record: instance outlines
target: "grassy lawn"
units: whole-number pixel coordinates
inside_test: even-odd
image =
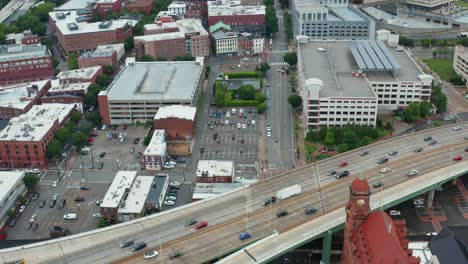
[[[204,99],[204,95],[205,97],[203,90],[200,95],[199,100],[197,104],[196,114],[197,118],[198,121],[200,117],[201,116],[201,112],[203,105]]]
[[[468,7],[468,2],[466,2],[462,0],[459,0],[455,2],[455,4],[463,7]]]
[[[453,77],[457,77],[456,73],[453,69],[453,59],[423,59],[423,60],[431,69],[432,70],[438,74],[443,80],[448,81]]]

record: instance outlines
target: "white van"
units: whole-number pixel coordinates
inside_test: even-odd
[[[252,120],[251,125],[253,126],[257,125],[256,124],[255,120]]]
[[[75,213],[68,213],[64,215],[64,219],[67,220],[73,220],[77,219],[77,214]]]

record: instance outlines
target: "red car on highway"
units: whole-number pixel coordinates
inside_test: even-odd
[[[195,229],[200,229],[205,227],[208,226],[208,221],[203,221],[194,226]]]
[[[98,135],[98,134],[94,132],[89,135],[91,137],[97,137]]]
[[[461,156],[457,156],[452,159],[455,161],[460,161],[464,158]]]
[[[339,163],[338,166],[340,167],[344,167],[348,165],[348,162],[347,161],[343,161]]]
[[[88,138],[87,141],[88,143],[92,143],[93,141],[93,139],[92,138]]]

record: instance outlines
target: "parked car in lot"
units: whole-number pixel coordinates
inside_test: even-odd
[[[208,221],[203,221],[199,223],[194,226],[195,229],[200,229],[205,227],[208,226]]]
[[[133,142],[133,144],[138,144],[140,140],[140,138],[135,138]]]
[[[179,252],[181,251],[176,250],[172,252],[171,252],[169,256],[171,258],[169,259],[174,259],[179,257],[183,255],[183,253]]]
[[[66,199],[63,199],[59,207],[60,208],[61,208],[65,207],[66,203]]]
[[[33,195],[32,200],[38,200],[39,196],[40,198],[40,193],[39,192],[35,192]]]
[[[21,206],[18,211],[19,213],[23,213],[26,207],[26,205],[21,205]]]
[[[73,220],[77,219],[77,214],[75,213],[69,213],[65,214],[63,218],[66,220]]]
[[[389,213],[390,216],[401,216],[401,212],[397,210],[390,210]]]
[[[101,214],[99,213],[95,213],[91,216],[94,218],[101,218]]]
[[[164,200],[164,205],[172,206],[176,204],[175,203],[174,201],[166,200],[165,202]]]
[[[31,222],[35,222],[37,218],[37,214],[33,214],[30,219],[29,221]]]
[[[27,222],[25,226],[25,230],[30,230],[33,224],[32,222]]]
[[[44,200],[42,200],[39,205],[39,208],[43,208],[45,205],[46,201]]]
[[[84,185],[80,186],[80,190],[89,190],[91,189],[87,186]]]
[[[52,200],[50,201],[48,206],[51,208],[53,208],[55,206],[56,202],[56,200]]]
[[[288,215],[288,211],[284,210],[277,212],[277,214],[276,214],[278,218],[283,217],[287,215]]]
[[[35,224],[34,222],[31,228],[31,231],[36,231],[38,228],[38,223],[36,222]]]
[[[241,240],[244,240],[250,238],[252,235],[250,233],[246,232],[242,232],[239,236],[240,241]]]
[[[15,218],[13,218],[9,221],[9,225],[10,227],[14,227],[17,221],[17,220],[16,216]]]
[[[75,197],[74,201],[77,202],[81,202],[85,201],[85,198],[83,197],[76,196],[78,197]]]

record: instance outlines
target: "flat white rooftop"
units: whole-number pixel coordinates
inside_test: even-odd
[[[15,60],[23,60],[37,58],[42,58],[50,55],[50,54],[46,46],[40,45],[0,45],[0,62],[5,62]],[[0,63],[0,68],[5,67]]]
[[[60,83],[60,79],[55,79],[51,81],[51,88],[49,89],[47,93],[62,93],[71,92],[69,93],[77,92],[81,92],[86,93],[89,87],[92,83],[91,82],[71,83]]]
[[[114,51],[117,53],[117,60],[120,61],[124,55],[125,53],[124,48],[124,44],[122,43],[116,43],[118,44],[102,45],[97,47],[94,51],[90,51],[82,53],[80,57],[81,59],[92,58],[107,57],[111,57]]]
[[[165,140],[165,131],[163,130],[155,130],[152,137],[150,142],[144,152],[144,155],[150,155],[154,156],[158,155],[159,156],[163,156],[166,154],[166,150],[167,146]]]
[[[147,30],[161,30],[169,28],[176,28],[178,27],[176,22],[164,22],[166,23],[155,24],[157,23],[149,24],[144,25],[144,29]]]
[[[265,15],[265,7],[264,5],[256,6],[251,6],[233,5],[222,3],[224,4],[218,5],[214,2],[216,1],[209,1],[208,4],[208,16],[223,16],[234,15],[238,16],[247,15]]]
[[[187,106],[181,105],[170,105],[172,106],[168,106],[160,107],[154,118],[156,120],[167,118],[174,118],[185,119],[194,121],[196,112],[196,107]]]
[[[168,9],[175,8],[184,8],[186,7],[186,3],[182,2],[179,2],[175,1],[171,3],[168,7]]]
[[[128,213],[136,214],[141,213],[145,204],[147,197],[153,182],[154,176],[138,176],[132,185],[126,200],[122,203],[118,210],[118,213],[123,214],[130,214]]]
[[[90,79],[97,74],[97,72],[103,67],[101,66],[93,66],[95,67],[90,67],[77,69],[73,70],[65,71],[60,72],[57,76],[60,80],[73,79]]]
[[[62,5],[58,7],[54,8],[54,10],[59,11],[64,11],[77,10],[84,9],[90,5],[94,3],[94,1],[92,0],[69,0]]]
[[[197,168],[196,176],[199,177],[203,177],[224,176],[233,176],[234,172],[234,163],[233,161],[211,160],[199,160]]]
[[[204,27],[203,26],[200,19],[194,19],[189,18],[185,19],[181,19],[176,21],[176,23],[179,27],[179,30],[185,34],[195,33],[199,33],[201,35],[208,35],[208,33]]]
[[[6,196],[10,195],[11,191],[24,176],[24,172],[20,171],[19,172],[9,171],[0,171],[0,201],[3,201],[6,197]]]
[[[65,119],[74,108],[74,104],[58,104],[54,103],[50,104],[34,105],[27,113],[11,119],[8,124],[0,133],[0,141],[40,141],[47,133],[57,121],[60,123]]]
[[[45,87],[49,80],[42,80],[44,81],[39,81],[28,84],[22,84],[11,86],[4,87],[0,87],[0,107],[5,107],[18,109],[23,110],[33,99],[37,97],[38,91],[40,91]],[[33,86],[33,85],[37,86],[37,91]]]
[[[134,20],[124,19],[120,19],[116,20],[111,20],[102,22],[86,23],[77,23],[73,22],[69,23],[62,23],[62,21],[56,23],[56,26],[60,31],[63,35],[70,35],[88,33],[102,32],[109,31],[113,31],[117,29],[124,28],[128,26],[132,27],[136,25],[138,21]]]
[[[73,23],[81,23],[86,22],[91,20],[91,18],[89,14],[84,13],[81,11],[52,11],[54,12],[49,12],[49,18],[57,24],[62,23],[60,24]]]
[[[118,171],[101,204],[100,203],[100,207],[105,208],[116,208],[120,203],[123,197],[125,192],[129,190],[136,177],[137,171]]]
[[[179,31],[175,32],[169,32],[156,34],[146,35],[134,37],[134,40],[151,41],[158,41],[174,39],[184,39],[185,41],[185,34]]]

